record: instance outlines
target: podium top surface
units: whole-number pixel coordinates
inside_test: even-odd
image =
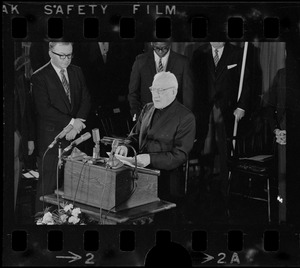
[[[104,163],[105,158],[101,158],[100,161],[95,162],[97,163],[92,163],[84,162],[80,160],[76,160],[67,158],[66,161],[67,162],[81,164],[85,164],[86,166],[90,166],[101,169],[107,169],[105,161]],[[160,175],[160,171],[155,169],[151,169],[139,167],[137,167],[138,174],[139,173],[154,175],[158,176]],[[107,168],[112,172],[118,172],[126,170],[134,170],[134,167],[129,166],[127,165],[123,165],[122,167],[114,169],[115,168]]]

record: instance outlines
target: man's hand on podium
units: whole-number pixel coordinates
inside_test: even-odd
[[[118,155],[121,155],[126,157],[128,153],[128,148],[126,146],[122,145],[120,146],[118,146],[115,153]]]
[[[150,163],[150,155],[148,154],[140,154],[138,155],[137,156],[137,160],[138,166],[145,167],[149,165]]]

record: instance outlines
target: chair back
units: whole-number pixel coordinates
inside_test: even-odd
[[[129,112],[127,112],[124,108],[118,107],[99,107],[97,110],[96,115],[100,122],[100,132],[103,133],[103,136],[116,137],[121,137],[119,138],[127,137],[127,136],[130,132],[132,125],[132,124]]]
[[[237,136],[228,138],[228,147],[230,152],[234,152],[230,156],[237,157],[249,157],[260,154],[274,154],[274,138],[268,123],[268,119],[264,117],[258,117],[251,120],[249,126],[248,124],[247,130],[237,134]],[[233,140],[235,140],[235,148],[233,148]]]

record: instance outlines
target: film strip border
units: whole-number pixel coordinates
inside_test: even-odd
[[[79,40],[105,40],[114,41],[130,39],[138,41],[151,41],[155,39],[172,39],[172,41],[200,41],[225,39],[235,41],[247,40],[252,41],[284,41],[287,35],[299,35],[299,22],[297,16],[300,6],[295,3],[242,3],[238,4],[228,3],[175,3],[134,3],[130,4],[118,3],[72,3],[26,3],[19,4],[7,3],[3,4],[4,26],[4,32],[16,41],[33,41],[54,39]]]
[[[5,255],[6,263],[14,265],[30,263],[31,265],[52,264],[61,265],[73,262],[77,264],[110,265],[143,265],[149,261],[153,264],[152,254],[156,254],[157,264],[165,262],[158,257],[164,258],[169,264],[180,259],[193,265],[289,265],[295,265],[300,262],[299,249],[299,232],[283,232],[273,229],[263,231],[253,230],[245,232],[239,229],[231,229],[227,231],[224,227],[218,231],[199,229],[170,230],[164,229],[154,232],[150,227],[134,229],[129,227],[112,229],[108,232],[106,228],[102,229],[91,228],[86,230],[69,228],[68,229],[53,227],[46,230],[40,230],[34,234],[29,231],[21,230],[15,230],[10,237],[6,237],[7,245],[11,245],[11,251]],[[147,240],[144,239],[147,233]]]
[[[299,38],[299,3],[257,3],[233,4],[187,3],[127,4],[121,3],[93,4],[85,3],[21,3],[5,2],[2,7],[4,48],[8,48],[7,55],[13,55],[12,46],[7,45],[20,41],[40,41],[52,39],[88,40],[92,41],[97,40],[119,41],[123,39],[132,39],[138,41],[151,41],[155,39],[171,39],[178,42],[189,41],[227,40],[236,41],[293,41]],[[12,265],[43,265],[81,264],[108,265],[143,265],[148,251],[154,247],[161,245],[165,248],[172,247],[171,240],[188,252],[193,265],[240,264],[278,265],[283,264],[299,265],[299,230],[263,226],[251,231],[246,231],[244,227],[229,231],[224,228],[212,231],[211,228],[187,227],[183,228],[171,227],[172,232],[162,230],[157,232],[156,228],[146,227],[141,228],[108,226],[81,228],[41,228],[26,228],[10,225],[11,219],[7,219],[4,240],[5,247],[3,261]],[[6,72],[12,71],[10,66],[4,73],[4,77],[8,77]],[[6,146],[13,146],[9,139]],[[168,260],[168,255],[160,255]],[[12,104],[9,99],[6,104]],[[176,252],[171,257],[176,257]],[[134,257],[138,254],[138,260]]]

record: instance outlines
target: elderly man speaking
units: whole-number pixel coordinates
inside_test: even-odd
[[[173,73],[167,72],[160,72],[155,75],[152,85],[149,89],[152,94],[152,102],[145,105],[138,119],[136,124],[131,131],[129,138],[138,145],[138,151],[137,160],[142,166],[161,170],[161,173],[158,183],[158,194],[159,198],[172,201],[178,192],[178,182],[183,181],[184,177],[182,171],[182,165],[187,159],[187,157],[193,146],[195,135],[195,118],[192,112],[187,108],[176,100],[178,85],[177,79]],[[128,149],[124,146],[119,146],[115,152],[127,157]]]

